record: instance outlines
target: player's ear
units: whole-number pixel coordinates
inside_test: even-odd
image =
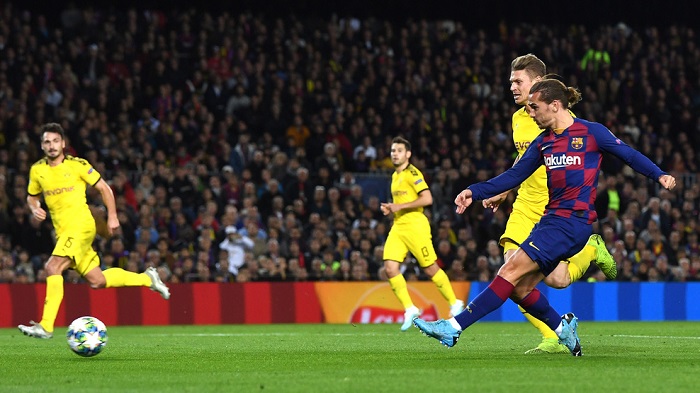
[[[412,154],[412,152],[413,151],[409,150],[406,152],[407,158],[408,159],[410,159]]]
[[[551,102],[552,107],[552,111],[556,113],[560,109],[561,105],[561,102],[557,100],[555,100]]]

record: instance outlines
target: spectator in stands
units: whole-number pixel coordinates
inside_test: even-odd
[[[228,262],[228,272],[235,276],[237,275],[240,267],[244,265],[245,261],[245,251],[253,249],[254,243],[248,236],[239,233],[236,227],[232,225],[225,227],[225,232],[226,238],[220,244],[218,248],[227,252]]]
[[[284,186],[284,191],[285,203],[289,206],[295,199],[299,199],[306,204],[309,200],[310,201],[313,195],[313,186],[309,178],[309,172],[307,168],[301,167],[297,169],[296,175],[296,179],[291,181],[289,184]]]
[[[293,123],[286,130],[285,134],[287,138],[291,138],[293,141],[293,147],[301,147],[305,146],[307,140],[311,135],[309,128],[304,124],[302,116],[298,114],[294,116]]]

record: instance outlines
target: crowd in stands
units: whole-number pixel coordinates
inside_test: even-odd
[[[136,272],[155,265],[166,282],[223,281],[382,280],[382,246],[392,222],[378,208],[384,196],[361,185],[365,177],[388,179],[393,167],[388,155],[393,136],[404,136],[414,144],[412,162],[425,173],[435,201],[428,210],[438,261],[452,280],[490,281],[504,260],[498,243],[515,193],[496,213],[474,205],[461,217],[454,213],[453,197],[469,184],[492,177],[514,164],[511,115],[517,109],[508,89],[511,59],[531,51],[546,62],[548,70],[582,91],[583,101],[573,109],[577,116],[599,122],[680,180],[675,192],[663,191],[616,159],[605,158],[598,191],[596,228],[617,260],[621,281],[700,281],[698,154],[693,150],[700,145],[700,50],[696,33],[688,26],[562,25],[499,24],[491,29],[470,29],[465,21],[409,19],[401,22],[343,17],[304,19],[301,15],[271,18],[249,12],[238,14],[188,10],[68,8],[56,16],[33,13],[5,1],[0,10],[0,282],[32,283],[45,281],[44,263],[53,248],[52,223],[33,220],[25,203],[29,167],[41,157],[39,125],[58,121],[67,132],[68,153],[88,159],[110,184],[116,197],[121,229],[113,236],[98,236],[95,243],[104,267],[117,266]],[[87,195],[99,224],[106,215],[94,188]],[[425,279],[410,256],[403,266],[408,279]],[[604,280],[594,264],[585,278]],[[66,279],[76,282],[81,278],[71,270]]]

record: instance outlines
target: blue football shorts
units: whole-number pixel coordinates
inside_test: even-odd
[[[532,260],[538,264],[542,273],[546,276],[550,274],[562,260],[566,260],[580,251],[586,244],[592,232],[592,225],[574,217],[567,218],[553,215],[545,215],[535,226],[530,234],[520,246]]]

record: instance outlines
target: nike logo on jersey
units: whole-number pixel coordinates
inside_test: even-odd
[[[532,241],[530,241],[529,244],[530,246],[539,251],[541,251],[537,246],[536,247]]]

